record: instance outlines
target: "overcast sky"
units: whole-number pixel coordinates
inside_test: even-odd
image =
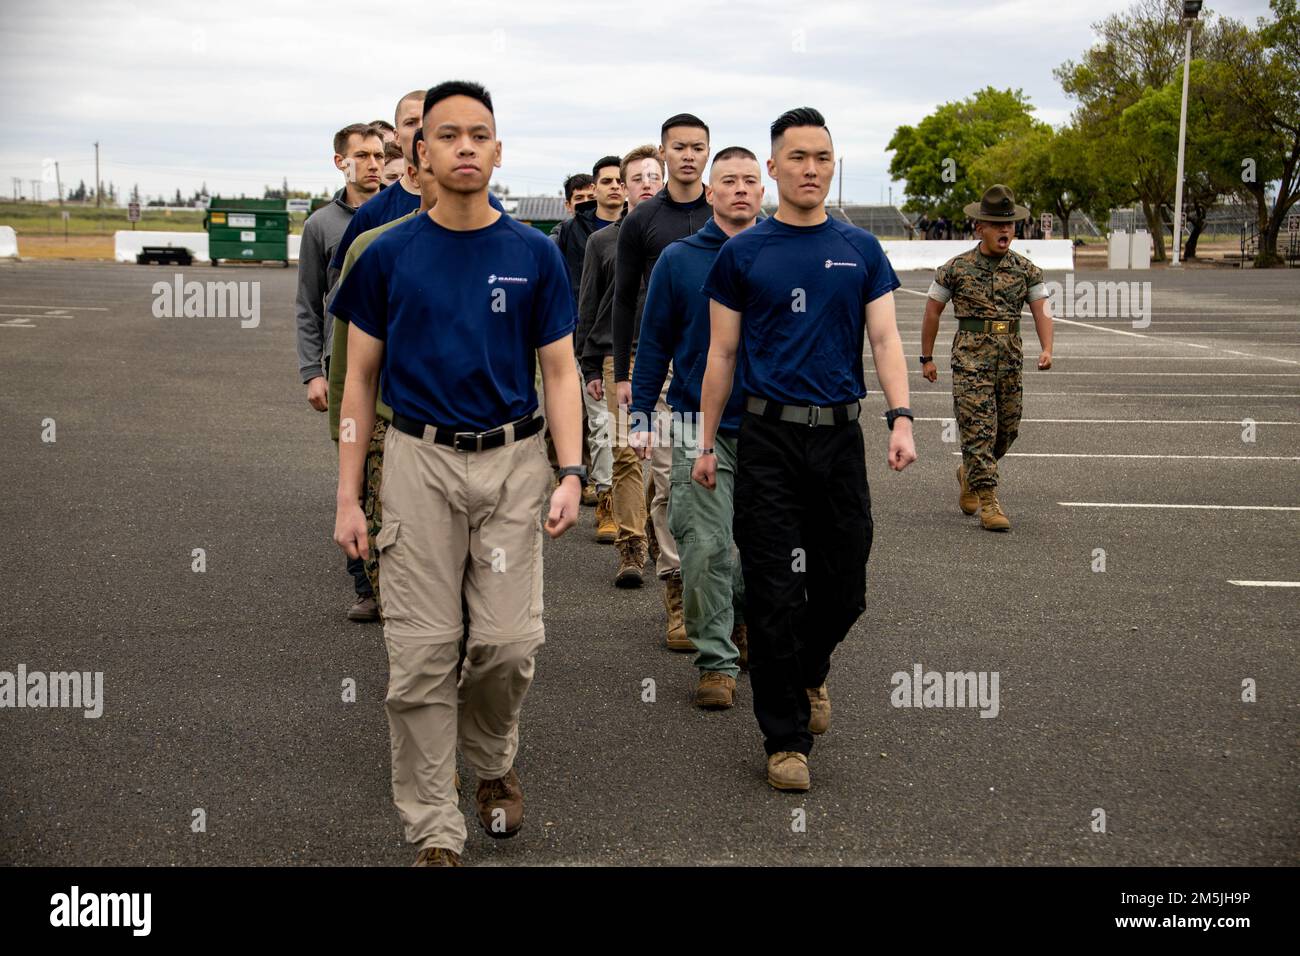
[[[745,145],[766,157],[766,129],[772,118],[789,107],[812,104],[825,114],[844,164],[844,200],[876,203],[889,194],[887,142],[898,125],[915,123],[940,103],[964,97],[987,85],[1023,89],[1046,122],[1065,123],[1072,109],[1051,73],[1093,43],[1092,22],[1128,6],[1128,0],[1011,0],[981,3],[946,0],[792,3],[787,0],[705,0],[658,3],[493,0],[470,3],[285,3],[278,0],[146,3],[3,0],[0,42],[0,193],[13,195],[12,177],[40,179],[45,159],[59,159],[65,191],[94,178],[94,141],[101,143],[101,174],[124,197],[137,182],[145,194],[191,192],[205,180],[211,192],[259,194],[267,183],[317,191],[343,183],[332,163],[332,134],[347,123],[388,118],[402,93],[454,77],[479,81],[493,94],[504,163],[494,176],[515,194],[555,194],[566,173],[588,169],[595,158],[656,139],[661,120],[678,111],[694,112],[712,126],[712,146]],[[1267,14],[1267,0],[1210,0],[1214,10],[1246,21]]]

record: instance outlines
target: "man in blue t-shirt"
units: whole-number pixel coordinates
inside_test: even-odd
[[[717,467],[715,442],[740,355],[739,387],[746,397],[739,433],[734,526],[743,569],[754,710],[764,737],[769,783],[778,790],[808,790],[812,735],[829,729],[830,703],[826,687],[831,654],[865,608],[865,571],[873,534],[860,414],[866,391],[862,362],[865,333],[888,409],[890,468],[901,471],[915,460],[905,359],[896,325],[892,291],[900,284],[874,235],[828,217],[824,206],[835,168],[833,144],[821,113],[809,107],[784,112],[772,125],[768,173],[777,183],[780,203],[776,214],[725,242],[703,287],[711,302],[711,339],[701,391],[701,448],[691,476],[706,488],[715,488]]]
[[[475,799],[479,821],[491,837],[513,836],[523,824],[523,794],[513,766],[518,747],[519,715],[534,672],[534,656],[544,641],[541,514],[553,482],[533,378],[539,361],[550,427],[561,469],[545,523],[547,533],[556,538],[575,522],[586,471],[581,467],[581,401],[573,351],[574,310],[563,258],[548,237],[491,207],[488,186],[501,155],[490,95],[478,84],[457,81],[440,84],[426,94],[421,159],[439,184],[435,207],[387,230],[362,253],[332,300],[331,310],[349,322],[348,368],[340,416],[355,421],[355,434],[370,436],[381,364],[384,401],[394,413],[385,441],[382,489],[384,524],[375,541],[384,586],[383,609],[391,676],[386,703],[392,746],[394,799],[408,840],[421,846],[416,865],[458,865],[466,835],[454,782],[457,745],[479,779]],[[368,553],[366,522],[361,506],[365,444],[341,442],[335,540],[350,555]],[[459,684],[456,675],[462,629],[461,589],[469,608],[469,634]]]

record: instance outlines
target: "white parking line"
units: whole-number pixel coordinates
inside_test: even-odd
[[[1081,322],[1075,320],[1053,317],[1053,322],[1087,328],[1118,335],[1146,340],[1151,344],[1162,342],[1181,345],[1188,347],[1216,351],[1228,351],[1209,346],[1170,339],[1154,339],[1149,335],[1121,329]],[[1249,357],[1291,365],[1300,365],[1300,360],[1296,360],[1250,354]],[[927,293],[900,288],[901,291],[927,298]],[[1022,310],[1021,316],[1031,316],[1029,310]],[[1233,352],[1232,354],[1248,355],[1248,353]],[[1163,333],[1167,335],[1178,333]]]
[[[81,311],[108,311],[107,307],[54,306],[26,304],[0,303],[0,308],[46,309],[57,309]]]
[[[1300,507],[1288,506],[1250,506],[1228,505],[1190,504],[1136,503],[1092,502],[1058,502],[1058,505],[1066,507],[1113,508],[1183,509],[1204,510],[1289,511],[1300,511]]]
[[[1291,588],[1300,587],[1300,581],[1267,581],[1233,580],[1229,579],[1228,583],[1238,586],[1251,587],[1278,587]]]
[[[1006,457],[1117,459],[1187,460],[1267,461],[1293,461],[1300,462],[1300,456],[1237,456],[1215,455],[1153,454],[1091,453],[1007,453]],[[960,456],[962,451],[953,451],[953,455]]]
[[[1021,423],[1060,423],[1083,424],[1148,424],[1229,425],[1239,427],[1243,425],[1243,420],[1168,420],[1134,419],[1030,418],[1020,418]],[[1253,425],[1288,426],[1300,426],[1300,421],[1253,421]],[[916,417],[914,421],[931,422],[950,422],[954,420],[952,416],[945,417]]]

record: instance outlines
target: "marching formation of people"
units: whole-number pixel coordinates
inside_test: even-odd
[[[614,545],[610,582],[619,589],[644,587],[651,567],[665,597],[665,647],[694,654],[699,708],[729,710],[741,672],[747,673],[772,788],[808,791],[813,738],[831,729],[831,656],[866,607],[866,569],[874,536],[864,450],[865,348],[870,347],[888,431],[887,467],[900,472],[915,460],[907,365],[895,318],[896,275],[875,236],[825,213],[836,161],[831,132],[815,108],[791,109],[771,123],[766,161],[745,145],[712,150],[706,122],[686,112],[663,121],[657,142],[602,157],[563,184],[570,215],[550,236],[509,216],[488,186],[503,156],[490,94],[475,82],[451,81],[401,97],[389,132],[369,123],[346,126],[334,137],[334,162],[347,180],[332,201],[308,218],[301,247],[297,317],[299,370],[312,408],[327,413],[339,460],[334,539],[345,553],[356,596],[349,619],[382,620],[390,670],[387,698],[394,801],[419,865],[459,865],[466,839],[456,752],[476,775],[474,814],[490,837],[512,837],[523,825],[525,795],[515,766],[520,714],[543,642],[543,541],[573,527],[583,503],[595,508],[595,541]],[[1052,329],[1041,271],[1008,248],[1015,225],[1029,215],[1005,187],[995,186],[965,211],[981,243],[940,268],[930,288],[922,333],[921,374],[936,381],[932,350],[942,310],[951,299],[960,325],[953,347],[954,405],[963,440],[957,505],[991,531],[1011,526],[996,496],[997,464],[1017,435],[1021,405],[1020,311],[1029,304],[1042,347],[1037,368],[1051,368]],[[385,186],[386,138],[390,137],[404,168]],[[763,217],[764,173],[777,185],[776,214]]]

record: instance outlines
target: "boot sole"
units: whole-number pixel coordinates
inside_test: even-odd
[[[611,532],[603,533],[597,532],[594,537],[596,542],[604,544],[612,544],[616,542],[617,537],[616,532]]]
[[[734,700],[730,701],[703,701],[697,700],[696,703],[697,708],[705,710],[719,710],[732,709],[734,706]]]
[[[810,784],[794,784],[778,782],[769,775],[768,780],[770,786],[779,791],[788,792],[807,792],[810,788]]]
[[[514,837],[519,833],[523,826],[522,821],[515,829],[499,832],[494,832],[489,825],[485,825],[480,817],[480,824],[489,837],[496,839],[508,839]]]
[[[982,529],[993,532],[1008,532],[1011,530],[1009,526],[1003,527],[991,527],[987,525],[982,524]]]
[[[683,643],[675,643],[671,641],[666,641],[666,647],[671,650],[677,652],[695,652],[699,649],[691,642]]]
[[[627,589],[641,588],[643,585],[643,579],[641,575],[628,573],[617,576],[614,583],[616,587]]]

